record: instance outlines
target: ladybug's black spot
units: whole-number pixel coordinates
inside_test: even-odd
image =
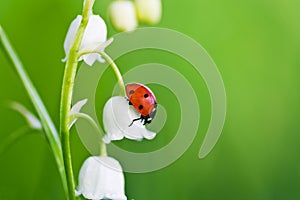
[[[129,93],[131,96],[134,92],[134,90],[130,90]]]
[[[146,98],[150,96],[148,94],[144,94],[144,98]]]
[[[139,107],[139,110],[142,110],[143,109],[143,105],[139,105],[138,109]]]

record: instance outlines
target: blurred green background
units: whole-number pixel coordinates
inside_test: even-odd
[[[226,123],[221,138],[209,156],[202,160],[198,160],[198,151],[208,125],[210,114],[210,100],[206,87],[201,78],[193,76],[193,72],[184,61],[173,55],[149,50],[131,53],[117,60],[122,72],[126,72],[135,65],[152,62],[167,64],[175,68],[190,80],[198,96],[201,109],[201,122],[198,134],[192,145],[182,157],[171,165],[159,171],[143,174],[125,174],[126,184],[126,193],[129,199],[142,200],[159,199],[250,199],[300,199],[300,151],[299,104],[300,98],[299,89],[300,81],[298,77],[300,72],[300,0],[236,0],[220,1],[189,0],[183,1],[163,0],[163,17],[159,26],[177,30],[195,39],[207,50],[216,63],[223,77],[228,99]],[[55,0],[49,1],[27,0],[11,0],[0,2],[0,23],[8,34],[54,121],[58,126],[60,89],[64,66],[60,59],[64,57],[63,41],[70,22],[81,12],[82,0]],[[39,134],[30,134],[16,142],[0,159],[0,199],[64,199],[63,191],[53,157],[43,136]],[[10,100],[16,100],[33,109],[24,89],[10,64],[0,52],[0,141],[25,123],[21,117],[6,107],[5,103]],[[172,139],[177,127],[178,115],[167,119],[167,125],[153,142],[144,141],[140,143],[124,140],[115,144],[131,150],[142,151],[159,148]],[[71,137],[74,168],[76,177],[83,161],[89,156],[75,131]],[[103,95],[98,95],[99,111],[111,93],[115,80],[112,71],[108,69],[98,88],[103,91]],[[161,103],[168,105],[168,99],[173,102],[174,107],[166,106],[167,111],[175,112],[178,105],[166,88],[153,85],[152,87]],[[97,0],[93,11],[100,14],[108,22],[107,7],[110,0]],[[109,36],[117,33],[108,23]]]

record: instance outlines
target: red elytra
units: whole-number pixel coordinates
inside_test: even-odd
[[[136,83],[126,84],[126,94],[129,101],[129,104],[133,106],[141,115],[141,117],[133,120],[131,124],[128,126],[131,126],[133,122],[139,120],[143,121],[144,119],[144,125],[150,123],[154,117],[156,113],[156,109],[157,105],[156,99],[153,93],[149,88],[144,85]]]

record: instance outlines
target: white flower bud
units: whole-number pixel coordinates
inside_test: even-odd
[[[121,31],[130,31],[134,30],[137,26],[136,12],[135,9],[134,3],[130,1],[125,0],[123,1],[116,1],[111,3],[109,10],[110,18],[115,28]]]
[[[162,12],[162,7],[161,0],[135,0],[135,3],[137,12],[138,20],[141,22],[149,24],[155,24],[159,22],[161,18]]]

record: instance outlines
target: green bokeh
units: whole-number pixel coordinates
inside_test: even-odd
[[[116,60],[122,72],[126,72],[136,65],[155,61],[172,66],[188,77],[197,93],[201,110],[201,124],[199,132],[191,147],[178,161],[160,171],[144,174],[125,174],[126,182],[126,193],[129,199],[142,200],[159,199],[250,199],[300,199],[300,146],[299,109],[300,95],[299,91],[300,57],[300,2],[295,0],[247,0],[243,1],[233,0],[224,1],[218,0],[205,1],[199,0],[163,0],[164,9],[163,18],[159,26],[179,31],[193,38],[205,47],[216,63],[223,77],[228,99],[226,124],[220,140],[210,155],[202,160],[198,160],[198,151],[206,130],[210,115],[210,103],[207,89],[203,81],[193,75],[193,69],[186,67],[184,61],[173,55],[154,51],[144,52],[134,52]],[[54,121],[58,126],[59,116],[59,97],[64,65],[60,59],[64,57],[63,46],[64,37],[70,22],[81,10],[82,0],[58,0],[46,1],[30,0],[12,0],[0,2],[0,23],[8,34]],[[16,142],[0,159],[0,199],[63,199],[63,191],[53,157],[43,135],[31,134]],[[32,106],[15,72],[2,53],[0,53],[0,141],[24,124],[23,119],[5,106],[8,100],[17,100],[32,109]],[[131,141],[115,142],[120,146],[130,149],[134,146],[142,150],[154,149],[170,140],[175,129],[170,118],[161,135],[153,142],[144,142],[137,144]],[[74,130],[71,137],[74,168],[76,177],[83,161],[89,155]],[[103,78],[105,97],[98,96],[99,108],[104,104],[115,82],[112,71],[108,70]],[[110,0],[97,0],[93,11],[100,14],[108,22],[107,10]],[[157,94],[165,103],[169,94],[165,88],[166,92]],[[109,35],[117,33],[108,23]],[[154,90],[165,91],[158,86],[152,85]]]

